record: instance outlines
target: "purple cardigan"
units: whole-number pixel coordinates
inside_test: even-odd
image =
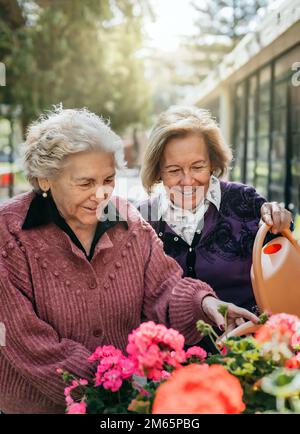
[[[158,219],[158,198],[151,199],[141,204],[139,208],[144,218],[149,216],[148,220],[164,243],[164,250],[180,264],[184,271],[184,276],[197,278],[208,283],[222,300],[233,303],[248,309],[253,309],[255,302],[250,277],[250,270],[252,262],[252,249],[260,218],[260,209],[265,200],[252,187],[238,183],[221,181],[221,198],[220,211],[211,203],[204,217],[204,224],[201,234],[195,237],[191,247],[182,239],[164,222]]]

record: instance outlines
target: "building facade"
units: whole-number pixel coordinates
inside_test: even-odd
[[[202,82],[196,99],[192,102],[200,107],[209,108],[218,120],[223,133],[227,141],[232,144],[234,156],[233,166],[230,175],[231,179],[250,184],[269,200],[281,202],[296,215],[300,213],[300,4],[299,0],[283,1],[280,6],[266,15],[265,19],[259,24],[255,32],[248,34],[224,60],[221,65]]]

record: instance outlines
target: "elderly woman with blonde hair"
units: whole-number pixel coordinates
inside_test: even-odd
[[[144,320],[151,320],[172,326],[184,334],[188,343],[199,340],[194,323],[201,318],[217,322],[220,303],[210,286],[201,281],[182,277],[182,270],[176,262],[164,253],[161,242],[150,225],[145,222],[135,208],[120,198],[112,196],[117,168],[123,166],[123,151],[120,139],[102,119],[85,109],[76,110],[57,108],[54,112],[42,117],[29,128],[25,145],[24,165],[27,177],[34,190],[15,197],[0,207],[0,320],[6,326],[6,346],[0,350],[0,408],[5,413],[64,413],[64,385],[56,370],[62,369],[84,378],[92,378],[94,368],[87,360],[97,346],[112,344],[124,351],[128,334]],[[244,317],[256,320],[255,316],[235,306],[229,305],[229,317]]]
[[[252,261],[252,249],[260,218],[272,227],[272,232],[277,233],[291,224],[291,214],[277,203],[269,203],[255,191],[253,187],[234,182],[227,182],[221,179],[226,173],[232,158],[231,150],[224,140],[219,127],[208,111],[194,107],[174,106],[161,114],[152,129],[142,168],[142,179],[144,187],[150,193],[156,185],[160,184],[159,194],[141,204],[139,208],[143,216],[147,219],[163,242],[165,252],[176,260],[184,271],[184,276],[208,282],[221,299],[250,310],[256,307],[250,279],[250,269]]]

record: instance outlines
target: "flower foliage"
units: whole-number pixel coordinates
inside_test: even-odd
[[[95,366],[95,374],[92,381],[76,378],[72,374],[58,370],[67,384],[65,389],[66,409],[67,414],[103,413],[213,413],[300,412],[300,320],[296,316],[285,314],[276,314],[267,319],[264,315],[261,321],[261,326],[255,336],[233,337],[224,340],[221,344],[212,327],[202,321],[197,322],[197,328],[202,335],[210,336],[215,343],[216,354],[208,354],[198,345],[184,351],[184,338],[178,331],[150,322],[144,323],[129,335],[126,355],[112,345],[98,347],[88,360]],[[226,320],[227,311],[222,312]]]

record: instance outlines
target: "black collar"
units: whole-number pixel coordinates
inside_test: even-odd
[[[59,212],[53,199],[50,193],[45,199],[41,194],[36,194],[32,200],[22,226],[22,229],[26,230],[52,223],[54,223],[64,231],[71,239],[73,243],[83,251],[89,261],[92,259],[96,245],[103,234],[110,228],[121,222],[128,228],[127,222],[121,218],[118,210],[110,202],[110,206],[105,208],[104,212],[106,216],[108,212],[112,212],[114,218],[110,220],[109,215],[107,219],[103,221],[99,221],[96,228],[89,255],[87,255],[84,248],[71,228],[66,222]]]

